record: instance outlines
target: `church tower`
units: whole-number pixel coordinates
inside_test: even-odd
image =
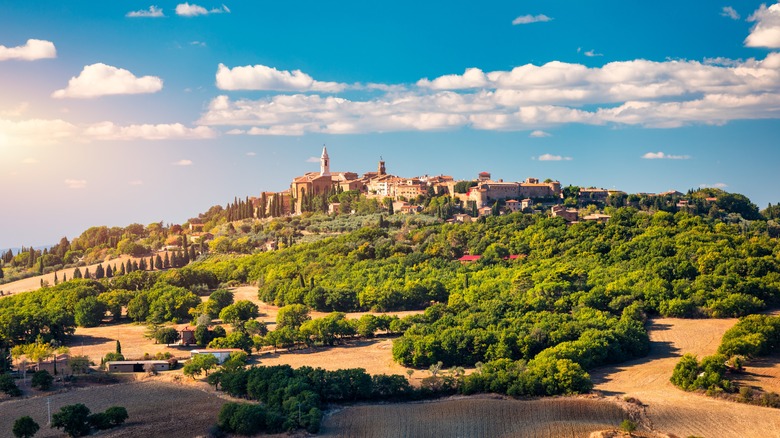
[[[380,159],[378,166],[378,175],[381,176],[386,175],[385,161],[384,161],[381,156]]]
[[[329,158],[326,147],[324,145],[321,157],[321,168],[320,175],[323,176],[330,176],[330,167]]]

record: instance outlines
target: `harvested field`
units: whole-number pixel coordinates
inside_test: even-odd
[[[756,388],[760,388],[768,392],[775,392],[780,393],[780,354],[776,353],[774,355],[752,359],[742,373],[731,374],[731,378],[743,386],[750,386]]]
[[[735,323],[737,319],[716,319],[694,320],[664,318],[653,320],[648,328],[651,340],[651,352],[647,357],[610,367],[599,368],[591,373],[595,385],[594,390],[607,395],[635,397],[646,405],[647,420],[655,431],[674,434],[679,436],[732,437],[780,437],[780,410],[751,406],[713,398],[700,394],[683,392],[668,382],[675,365],[683,354],[692,353],[700,357],[715,353],[724,332]]]
[[[419,403],[368,405],[349,407],[329,415],[323,420],[321,436],[340,437],[513,437],[522,436],[545,437],[587,437],[594,431],[617,428],[627,416],[617,404],[602,400],[581,398],[553,398],[527,401],[478,397],[469,397]]]
[[[129,323],[122,324],[112,324],[89,328],[78,327],[75,333],[66,344],[71,348],[71,353],[77,355],[84,355],[88,356],[97,363],[108,353],[115,351],[116,340],[120,340],[123,355],[130,359],[140,358],[146,353],[153,355],[159,352],[169,352],[176,357],[189,357],[189,348],[173,346],[169,347],[163,344],[155,344],[154,340],[145,338],[144,334],[148,328],[144,325]]]
[[[128,410],[129,418],[124,425],[114,430],[103,432],[99,436],[110,437],[192,437],[200,435],[205,436],[210,426],[215,424],[219,409],[227,401],[206,389],[192,385],[183,385],[160,382],[153,379],[144,381],[102,386],[95,386],[44,396],[14,400],[6,400],[0,403],[0,436],[12,436],[11,429],[15,420],[24,415],[30,416],[42,427],[35,437],[60,437],[64,435],[60,429],[52,429],[47,426],[47,398],[51,399],[52,413],[57,413],[62,406],[83,402],[92,412],[101,412],[111,406],[123,406]]]
[[[270,366],[284,364],[288,364],[294,368],[305,366],[319,367],[329,370],[334,370],[346,368],[363,368],[370,374],[397,374],[406,376],[407,369],[392,360],[392,339],[376,339],[356,341],[346,345],[325,348],[296,350],[290,352],[276,353],[267,352],[256,355],[259,365]],[[411,384],[419,384],[421,378],[431,376],[427,371],[415,370],[411,380]]]

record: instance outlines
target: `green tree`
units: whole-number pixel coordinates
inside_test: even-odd
[[[125,407],[119,406],[113,406],[106,409],[105,414],[108,418],[110,424],[114,427],[118,426],[124,423],[129,417],[128,413]]]
[[[251,320],[259,316],[259,310],[257,305],[247,300],[241,300],[222,309],[219,315],[223,322],[232,324],[237,330],[243,330],[243,324],[247,321]]]
[[[300,304],[291,304],[280,308],[277,314],[276,322],[277,324],[277,329],[282,328],[289,327],[297,330],[304,322],[310,320],[309,311],[307,306]]]
[[[90,431],[89,416],[91,411],[82,403],[62,407],[60,411],[52,415],[51,427],[61,429],[71,437],[78,437],[88,435]]]
[[[183,368],[183,374],[192,378],[193,380],[203,372],[208,376],[211,369],[215,368],[218,364],[218,360],[213,354],[198,354],[186,363]]]
[[[38,431],[40,427],[30,416],[24,416],[17,419],[14,423],[13,427],[12,432],[16,438],[32,438]]]
[[[13,397],[21,396],[22,392],[21,391],[16,384],[12,375],[5,373],[0,375],[0,391],[1,391]]]
[[[43,391],[48,391],[52,386],[54,378],[48,371],[44,370],[39,370],[34,373],[31,380],[31,385],[33,388],[37,388]]]
[[[101,323],[106,311],[105,305],[92,295],[79,301],[75,306],[75,321],[78,326],[83,327],[96,327]]]
[[[155,339],[157,343],[169,345],[177,342],[180,338],[180,333],[176,329],[171,327],[163,328],[156,331],[155,335]]]

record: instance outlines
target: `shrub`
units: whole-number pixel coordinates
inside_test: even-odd
[[[637,428],[637,423],[631,420],[627,419],[626,419],[622,421],[620,425],[620,429],[626,432],[632,432],[636,430]]]
[[[22,395],[21,390],[17,386],[15,382],[13,377],[9,374],[0,374],[0,391],[4,392],[10,396],[14,397]]]
[[[91,427],[94,427],[95,429],[102,430],[110,429],[112,426],[107,415],[104,413],[96,413],[88,416],[88,421]]]
[[[27,416],[23,416],[15,421],[13,427],[12,432],[16,438],[32,438],[38,431],[40,427],[31,417]]]
[[[109,408],[104,412],[112,426],[117,426],[123,424],[127,418],[129,418],[126,408],[119,406],[113,406]]]

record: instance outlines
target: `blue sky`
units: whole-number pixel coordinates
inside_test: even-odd
[[[63,236],[74,237],[89,226],[155,222],[180,223],[215,204],[267,190],[284,190],[293,176],[319,168],[308,160],[327,144],[334,170],[371,171],[383,155],[390,173],[405,176],[442,173],[469,179],[484,169],[508,181],[531,177],[560,179],[561,183],[647,192],[714,186],[746,194],[761,207],[780,201],[775,189],[775,169],[780,161],[780,4],[756,2],[664,1],[645,3],[617,1],[398,2],[207,2],[0,1],[0,247],[51,244]]]

